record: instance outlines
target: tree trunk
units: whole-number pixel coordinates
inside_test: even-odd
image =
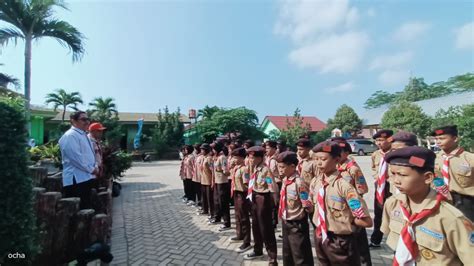
[[[66,106],[64,106],[62,116],[62,123],[64,123],[66,110]]]
[[[29,134],[31,130],[30,128],[31,124],[30,119],[30,111],[31,89],[31,69],[32,47],[32,37],[29,33],[25,37],[25,64],[24,75],[25,91],[24,90],[25,101],[26,120],[27,122],[26,126],[27,128]]]

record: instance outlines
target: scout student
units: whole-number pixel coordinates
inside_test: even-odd
[[[288,148],[286,142],[287,141],[282,140],[278,140],[277,143],[277,153],[280,153],[288,150]]]
[[[278,168],[278,164],[276,160],[277,152],[276,154],[277,148],[277,142],[275,141],[270,140],[265,143],[266,154],[265,155],[265,163],[274,178],[278,188],[278,190],[273,193],[274,200],[276,203],[274,207],[273,214],[273,225],[276,230],[278,223],[278,202],[280,197],[279,193],[282,185],[282,179],[280,179]]]
[[[187,198],[187,191],[185,173],[185,149],[183,145],[180,150],[180,153],[183,154],[180,164],[179,176],[182,181],[184,194],[182,198],[183,203],[187,203],[188,199]]]
[[[375,187],[374,208],[374,229],[370,239],[370,243],[369,246],[373,248],[379,248],[384,234],[380,231],[380,227],[382,220],[383,205],[386,199],[391,196],[388,171],[388,165],[384,158],[385,154],[391,150],[391,138],[393,134],[393,130],[379,130],[373,137],[379,149],[373,153],[371,157],[372,163],[372,169],[374,172]]]
[[[283,265],[314,265],[313,257],[309,232],[308,214],[313,212],[313,205],[309,196],[309,188],[303,178],[299,176],[296,170],[298,163],[297,154],[290,151],[286,151],[279,154],[277,158],[279,172],[284,178],[280,196],[278,216],[282,219],[283,243]]]
[[[198,214],[203,215],[208,215],[209,218],[214,217],[214,210],[213,191],[211,186],[213,181],[212,180],[213,176],[212,171],[213,165],[213,161],[210,144],[205,143],[200,146],[203,157],[202,162],[200,166],[201,186],[202,190],[202,211]]]
[[[368,192],[368,186],[365,178],[360,168],[354,159],[348,157],[352,153],[352,149],[345,139],[341,137],[335,137],[330,140],[337,142],[341,148],[341,155],[340,160],[338,164],[338,170],[341,174],[342,178],[348,182],[355,187],[358,193],[361,197]],[[372,265],[370,252],[366,229],[363,227],[359,227],[356,233],[357,245],[359,247],[360,259],[362,265]]]
[[[247,197],[252,203],[251,211],[252,219],[252,229],[254,240],[254,248],[252,252],[245,255],[244,259],[249,260],[261,257],[263,256],[263,242],[265,245],[269,259],[269,265],[277,265],[277,247],[274,229],[272,223],[272,213],[274,201],[272,195],[270,194],[276,192],[276,185],[274,179],[269,169],[265,166],[264,159],[265,150],[260,146],[254,146],[248,149],[248,153],[249,163],[251,167]]]
[[[315,207],[313,221],[316,225],[315,236],[316,253],[319,263],[323,265],[360,265],[360,260],[359,247],[357,246],[356,233],[358,227],[362,227],[367,228],[372,226],[372,220],[365,202],[359,195],[356,190],[351,184],[344,180],[337,169],[337,165],[340,159],[341,149],[338,143],[329,141],[324,141],[315,146],[313,149],[315,159],[320,172],[320,176],[313,179],[310,188],[310,193],[312,201]]]
[[[297,154],[299,158],[299,162],[297,167],[297,171],[299,175],[304,179],[308,186],[309,186],[312,180],[317,174],[317,168],[315,163],[310,156],[311,145],[310,140],[305,138],[301,138],[296,142],[297,150]]]
[[[251,249],[251,227],[249,213],[250,215],[250,202],[247,198],[248,185],[250,177],[246,166],[245,165],[244,161],[247,155],[244,148],[240,147],[232,150],[232,160],[231,179],[232,183],[231,188],[231,193],[234,200],[234,209],[236,228],[236,236],[231,238],[231,241],[243,241],[242,245],[236,250],[238,253],[242,253],[250,249]]]
[[[441,151],[437,156],[436,163],[436,170],[439,178],[434,178],[434,184],[437,189],[443,186],[442,184],[446,185],[450,195],[452,198],[454,206],[458,208],[465,216],[474,221],[474,154],[466,151],[458,145],[459,140],[457,126],[454,125],[436,128],[432,133],[436,140],[436,144],[440,147]]]
[[[197,199],[197,203],[196,206],[198,207],[202,207],[202,203],[201,199],[202,199],[201,178],[199,170],[200,166],[202,163],[203,156],[201,152],[200,145],[201,144],[195,144],[194,146],[193,144],[194,150],[195,161],[194,168],[194,174],[192,179],[194,187],[194,190],[196,194]]]
[[[193,146],[189,145],[185,145],[184,150],[185,151],[184,164],[185,179],[186,197],[188,199],[187,204],[189,206],[194,206],[196,203],[196,194],[194,189],[194,185],[192,179],[193,179],[194,171],[195,158],[193,152],[194,150]]]
[[[215,211],[215,218],[209,221],[210,224],[217,224],[221,222],[221,217],[224,221],[224,223],[219,229],[219,231],[224,231],[229,230],[231,226],[229,200],[230,202],[230,190],[227,175],[228,177],[227,168],[227,159],[223,150],[223,146],[221,142],[217,142],[212,145],[212,149],[215,155],[214,168],[213,166],[215,189],[216,193],[214,193]]]
[[[473,265],[474,237],[474,224],[457,209],[445,201],[445,198],[430,187],[434,177],[434,164],[436,156],[432,151],[422,147],[414,146],[392,151],[386,155],[386,160],[390,165],[390,169],[394,178],[394,185],[402,192],[386,200],[383,215],[382,231],[388,235],[387,243],[395,252],[393,265]]]
[[[252,167],[249,162],[249,156],[248,149],[254,146],[255,146],[255,145],[254,141],[253,141],[249,139],[244,142],[243,147],[246,149],[247,153],[247,158],[245,160],[245,165],[250,168],[249,169],[250,171]]]

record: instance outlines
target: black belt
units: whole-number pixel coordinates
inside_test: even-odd
[[[458,202],[462,204],[474,204],[474,197],[469,195],[460,194],[456,192],[451,192],[451,194],[453,198],[453,202]]]

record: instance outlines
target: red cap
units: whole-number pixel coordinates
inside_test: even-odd
[[[106,127],[105,127],[100,123],[92,123],[89,127],[89,129],[87,130],[92,131],[101,131],[106,129]]]

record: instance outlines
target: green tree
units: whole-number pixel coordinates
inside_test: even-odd
[[[395,95],[387,92],[385,91],[379,90],[374,93],[371,96],[364,104],[364,108],[369,109],[371,109],[379,107],[383,105],[392,103],[395,99]]]
[[[158,121],[153,131],[153,140],[154,144],[158,157],[162,157],[165,153],[173,149],[177,149],[181,145],[184,143],[183,135],[184,127],[180,119],[181,116],[179,108],[176,112],[170,114],[168,107],[166,106],[163,113],[160,109],[157,115],[158,117]]]
[[[328,127],[324,128],[326,129],[321,130],[321,131],[316,133],[315,135],[311,137],[312,142],[315,144],[317,144],[326,140],[330,138],[331,136],[331,131],[333,130]]]
[[[382,118],[381,126],[384,128],[391,129],[395,131],[399,131],[402,130],[412,132],[419,136],[423,138],[428,134],[431,124],[431,118],[422,111],[421,107],[415,104],[407,102],[401,102],[392,106],[389,110],[385,112]]]
[[[65,3],[61,0],[2,0],[0,3],[0,21],[5,22],[9,26],[0,29],[0,46],[6,45],[10,42],[16,44],[19,39],[24,40],[25,46],[25,54],[24,84],[25,88],[24,94],[26,99],[26,109],[29,113],[31,89],[31,71],[32,45],[33,41],[37,41],[42,38],[49,37],[55,39],[63,46],[68,47],[72,54],[73,61],[79,60],[84,53],[83,42],[84,37],[77,29],[65,21],[59,20],[54,17],[54,9],[57,7],[66,9]]]
[[[474,73],[469,73],[469,72],[465,74],[459,75],[449,78],[447,82],[446,81],[447,86],[457,92],[472,91],[474,90]]]
[[[118,113],[116,104],[114,103],[114,99],[109,97],[105,98],[100,97],[93,99],[93,101],[88,105],[93,108],[90,111],[91,117],[100,121],[107,119],[112,119],[113,117],[117,117]]]
[[[271,140],[276,141],[280,139],[281,134],[279,130],[275,129],[274,129],[270,131],[268,135],[268,139]]]
[[[343,105],[338,108],[335,115],[333,119],[328,119],[328,126],[331,130],[335,128],[339,128],[344,133],[348,132],[353,136],[357,135],[357,134],[362,128],[362,120],[358,116],[354,110],[354,109],[344,103]]]
[[[409,82],[405,87],[401,94],[397,97],[396,101],[399,102],[405,101],[409,102],[413,102],[421,100],[426,99],[428,98],[427,91],[429,90],[429,86],[425,83],[423,78],[419,78],[413,77],[409,79]]]
[[[235,133],[243,139],[260,139],[264,137],[264,135],[258,128],[258,118],[255,111],[242,107],[237,107],[239,108],[225,109],[220,108],[209,118],[203,119],[197,123],[197,130],[201,136],[202,141],[206,142],[210,142],[220,135],[231,133]]]
[[[198,118],[206,119],[210,119],[215,113],[222,110],[223,109],[216,106],[210,107],[207,105],[202,109],[198,110],[197,117]]]
[[[311,126],[307,123],[305,124],[303,119],[301,115],[301,112],[299,108],[297,108],[292,116],[287,116],[287,122],[286,129],[282,130],[280,138],[286,141],[287,145],[294,148],[297,141],[301,136],[309,134],[311,131]]]
[[[78,92],[67,93],[64,89],[58,89],[55,93],[51,93],[47,94],[45,103],[48,104],[53,104],[53,107],[55,111],[59,108],[57,107],[62,107],[62,123],[64,123],[65,118],[65,114],[68,107],[73,108],[71,109],[77,110],[77,105],[79,104],[83,104],[83,102],[80,93]]]
[[[29,265],[37,252],[37,238],[33,207],[33,190],[32,181],[27,166],[27,134],[25,124],[24,108],[16,105],[12,106],[5,101],[0,101],[0,123],[5,126],[0,127],[0,170],[1,174],[0,179],[1,184],[0,189],[0,212],[2,216],[0,220],[0,234],[1,238],[0,245],[0,264],[5,265],[13,265],[19,262],[8,259],[7,254],[17,252],[26,254],[26,260],[19,264]]]

